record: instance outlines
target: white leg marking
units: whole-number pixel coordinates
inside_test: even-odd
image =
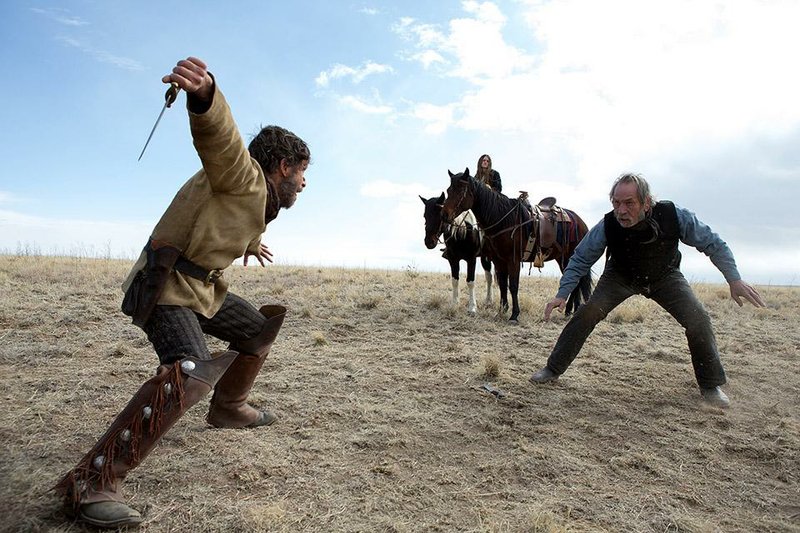
[[[475,297],[475,282],[473,281],[471,282],[467,282],[468,288],[469,299],[468,308],[468,314],[477,314],[477,307]]]

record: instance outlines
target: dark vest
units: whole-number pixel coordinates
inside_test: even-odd
[[[606,268],[619,273],[633,282],[646,285],[679,268],[681,257],[678,247],[680,235],[676,208],[671,201],[660,201],[653,206],[650,223],[643,221],[631,228],[623,228],[614,216],[613,211],[606,214],[604,218],[604,227],[607,240],[607,257]],[[653,239],[656,232],[651,225],[654,221],[658,227],[657,237]]]

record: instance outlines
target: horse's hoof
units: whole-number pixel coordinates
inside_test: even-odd
[[[517,319],[510,318],[508,322],[511,325],[519,325],[519,323]]]

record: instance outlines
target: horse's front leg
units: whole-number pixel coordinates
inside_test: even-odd
[[[477,307],[475,297],[475,281],[476,259],[472,257],[466,260],[467,264],[467,281],[469,298],[468,307],[468,314],[477,314]]]
[[[500,292],[501,312],[505,313],[509,309],[507,296],[508,288],[508,273],[504,271],[497,268],[497,265],[495,265],[495,270],[497,278],[497,282]]]
[[[492,274],[491,270],[492,266],[491,261],[482,256],[481,259],[481,263],[484,270],[486,281],[487,290],[486,295],[486,304],[491,306],[492,298]]]
[[[448,258],[451,270],[452,284],[452,304],[457,306],[458,302],[458,288],[459,284],[460,262],[457,258],[451,256],[455,253],[451,251]]]
[[[520,267],[518,262],[515,269],[513,269],[509,275],[509,285],[512,301],[512,312],[508,322],[517,325],[520,312],[518,293],[520,273]]]

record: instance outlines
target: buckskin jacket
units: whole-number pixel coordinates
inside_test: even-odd
[[[262,168],[250,155],[239,133],[226,100],[215,83],[211,104],[200,102],[189,94],[187,100],[191,132],[194,145],[202,163],[202,168],[182,186],[152,232],[151,239],[165,242],[179,249],[184,257],[207,270],[224,269],[230,266],[235,259],[246,253],[258,253],[262,233],[266,230],[265,210],[270,195]],[[210,319],[219,310],[227,293],[228,283],[222,276],[212,285],[172,270],[157,305],[184,306]],[[135,264],[123,285],[123,291],[127,290],[137,272],[144,268],[147,255],[143,252]]]

